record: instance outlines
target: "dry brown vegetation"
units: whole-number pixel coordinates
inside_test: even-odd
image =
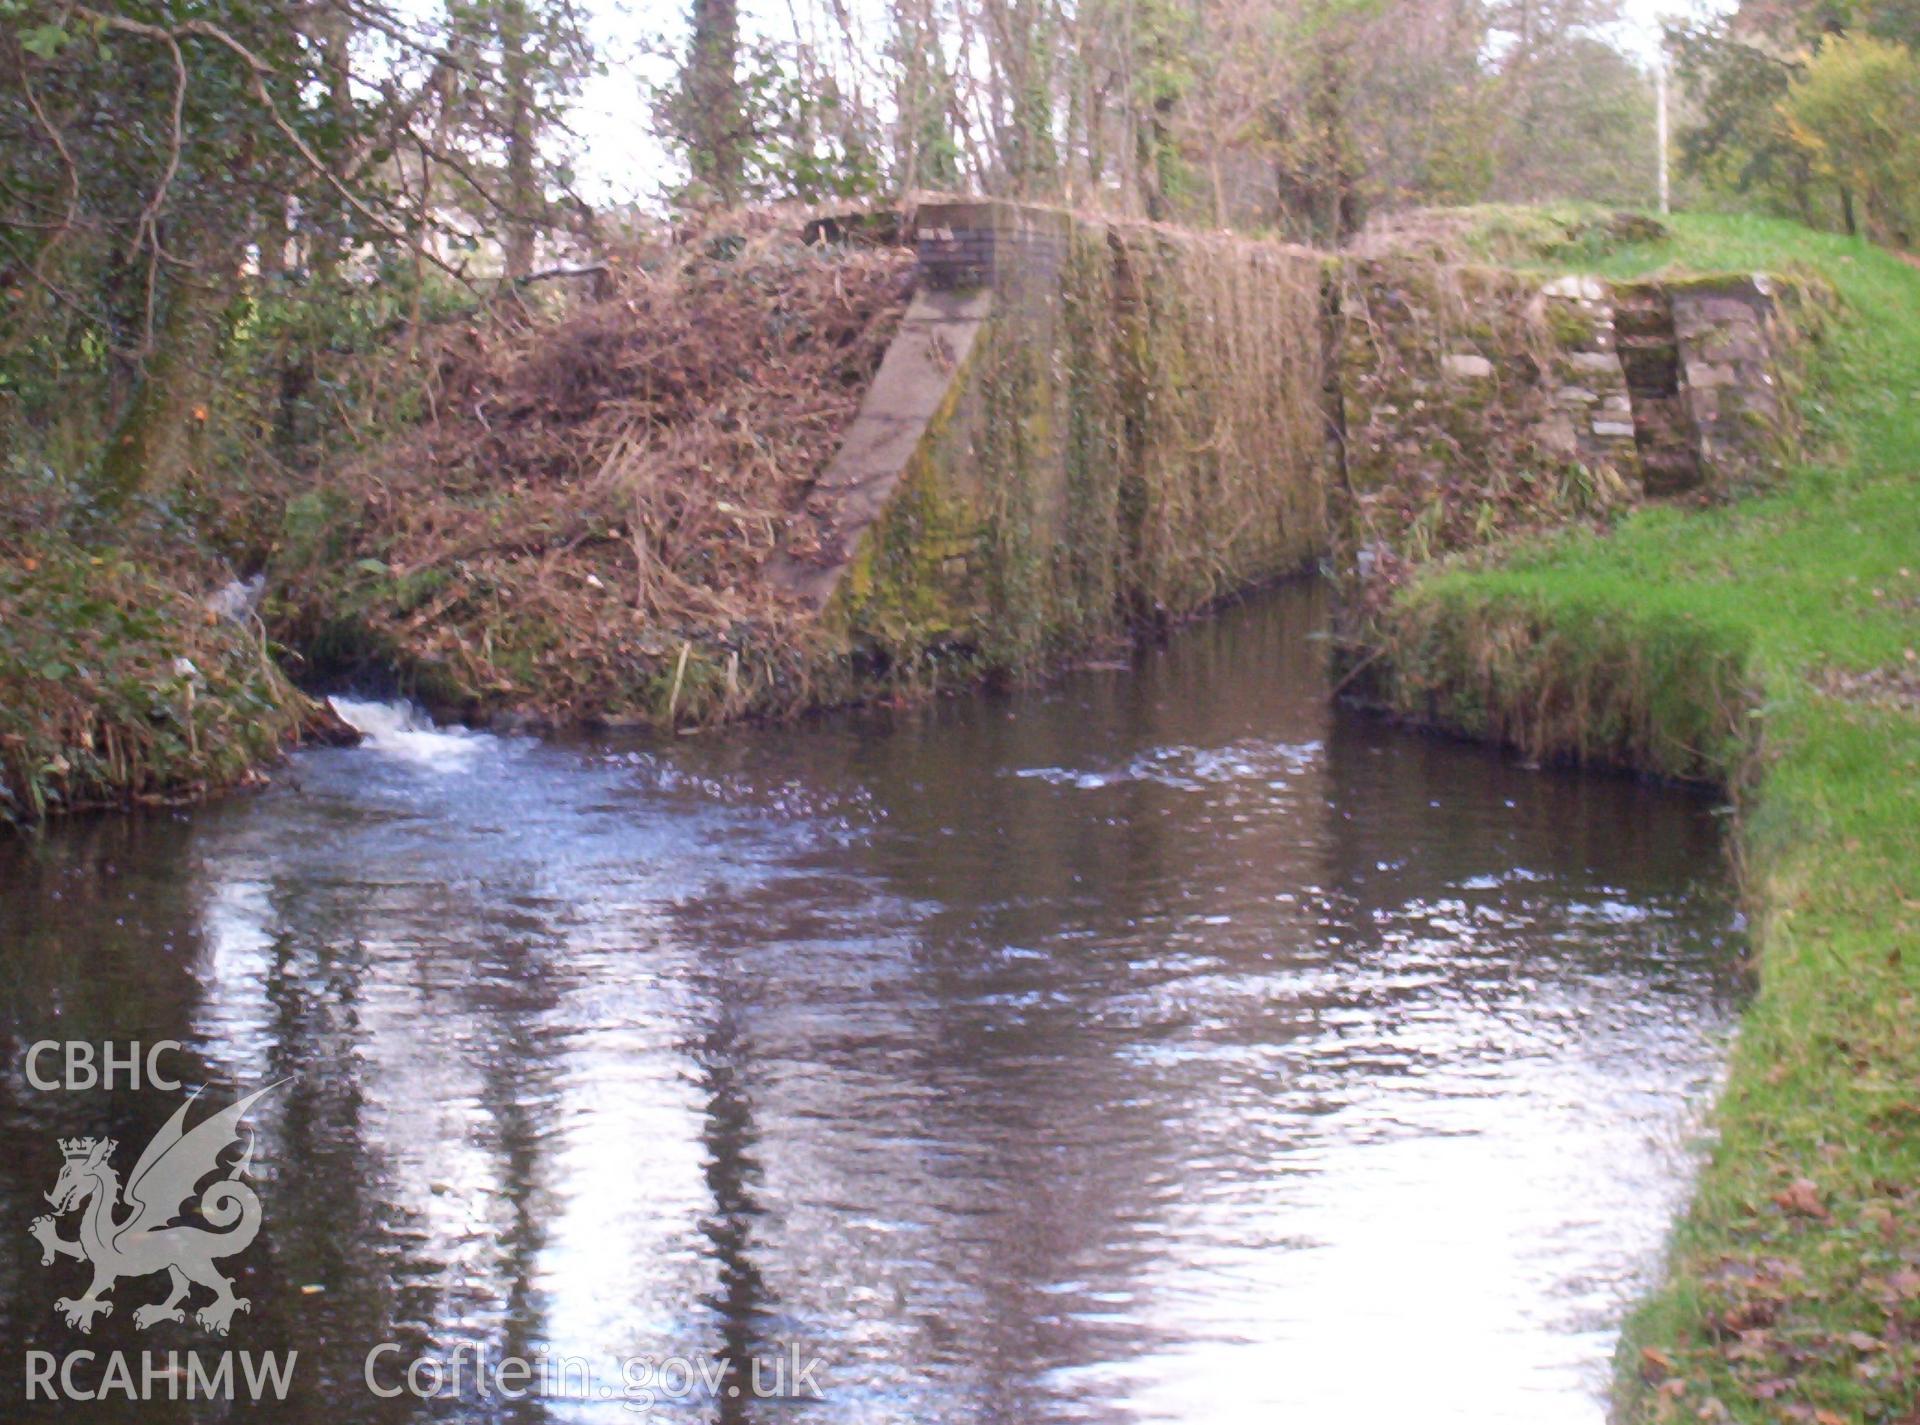
[[[336,672],[360,663],[396,667],[430,705],[466,716],[507,710],[541,720],[686,720],[766,704],[794,669],[788,605],[760,576],[765,560],[783,546],[804,558],[816,539],[806,498],[856,411],[912,290],[912,254],[891,247],[806,247],[785,232],[729,233],[624,254],[611,262],[596,291],[536,314],[514,305],[428,337],[429,376],[414,421],[391,439],[323,477],[321,490],[293,508],[275,582],[291,590],[279,627]]]

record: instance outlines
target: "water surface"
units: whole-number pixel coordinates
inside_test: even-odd
[[[0,1360],[11,1373],[27,1350],[299,1349],[293,1397],[248,1417],[297,1422],[636,1420],[620,1361],[681,1355],[745,1370],[794,1348],[819,1359],[824,1401],[693,1395],[652,1418],[858,1422],[1598,1422],[1621,1306],[1644,1287],[1688,1175],[1687,1139],[1721,1057],[1736,997],[1732,916],[1711,801],[1616,780],[1524,771],[1491,752],[1408,734],[1331,709],[1317,644],[1320,595],[1295,587],[1183,633],[1133,670],[1093,669],[1021,694],[670,742],[545,743],[411,726],[393,709],[359,707],[368,746],[303,753],[273,791],[185,813],[80,822],[0,851]],[[26,1045],[43,1038],[185,1043],[179,1064],[214,1104],[284,1077],[254,1114],[261,1240],[230,1264],[252,1306],[223,1343],[190,1325],[133,1329],[132,1308],[165,1295],[162,1277],[122,1280],[116,1314],[82,1339],[52,1309],[86,1282],[75,1262],[44,1267],[26,1229],[62,1165],[58,1137],[112,1132],[127,1164],[180,1101],[177,1093],[36,1093],[22,1076]],[[588,1358],[614,1394],[582,1401],[373,1399],[361,1377],[368,1349],[391,1340],[400,1363],[481,1341],[493,1353]],[[88,1419],[223,1419],[213,1409],[161,1402],[93,1407]]]

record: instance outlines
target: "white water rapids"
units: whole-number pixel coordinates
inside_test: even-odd
[[[431,770],[454,772],[467,770],[481,750],[497,739],[464,727],[435,725],[425,710],[406,700],[385,701],[336,696],[327,700],[340,717],[363,735],[363,747]]]

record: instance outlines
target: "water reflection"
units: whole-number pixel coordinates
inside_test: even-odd
[[[823,1358],[824,1405],[700,1393],[653,1418],[747,1421],[1597,1421],[1618,1307],[1641,1284],[1684,1181],[1683,1135],[1717,1064],[1734,994],[1727,903],[1707,804],[1614,781],[1526,773],[1489,754],[1334,715],[1314,643],[1318,594],[1295,588],[1190,632],[1133,673],[1089,672],[1037,692],[676,744],[544,744],[386,724],[366,749],[310,753],[272,794],[175,816],[74,825],[0,859],[0,1034],[13,1065],[36,1038],[185,1040],[194,1079],[229,1091],[293,1074],[259,1119],[264,1228],[236,1283],[254,1304],[228,1345],[301,1350],[295,1400],[261,1417],[304,1421],[635,1419],[616,1361],[677,1354],[744,1373],[798,1348]],[[0,1263],[0,1356],[79,1344],[51,1311],[78,1267],[42,1268],[24,1229],[59,1169],[58,1136],[106,1130],[135,1152],[178,1101],[166,1094],[35,1094],[13,1071],[0,1086]],[[374,1399],[361,1378],[368,1347],[387,1340],[405,1361],[482,1341],[491,1354],[590,1358],[615,1397],[582,1402]],[[165,1290],[154,1278],[124,1281],[90,1348],[207,1347],[190,1329],[133,1330],[130,1308]],[[103,1420],[216,1419],[217,1411],[157,1402],[94,1408]]]

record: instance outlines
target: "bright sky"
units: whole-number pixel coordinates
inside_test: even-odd
[[[584,141],[578,164],[584,193],[589,198],[614,202],[651,200],[665,184],[666,156],[653,137],[646,87],[665,83],[671,68],[655,53],[663,43],[679,47],[685,32],[687,6],[679,0],[584,0],[590,27],[605,71],[587,81],[572,120]]]
[[[665,47],[678,50],[684,39],[687,7],[683,0],[585,0],[606,72],[588,81],[573,122],[584,140],[578,167],[585,196],[612,202],[638,201],[651,206],[669,178],[666,156],[652,134],[652,119],[644,89],[665,82],[671,69],[661,56]],[[1672,16],[1731,8],[1735,0],[1623,0],[1627,20],[1618,42],[1644,61],[1653,55],[1663,21]],[[743,21],[751,30],[790,33],[790,12],[783,0],[763,0],[760,5],[742,4]]]

